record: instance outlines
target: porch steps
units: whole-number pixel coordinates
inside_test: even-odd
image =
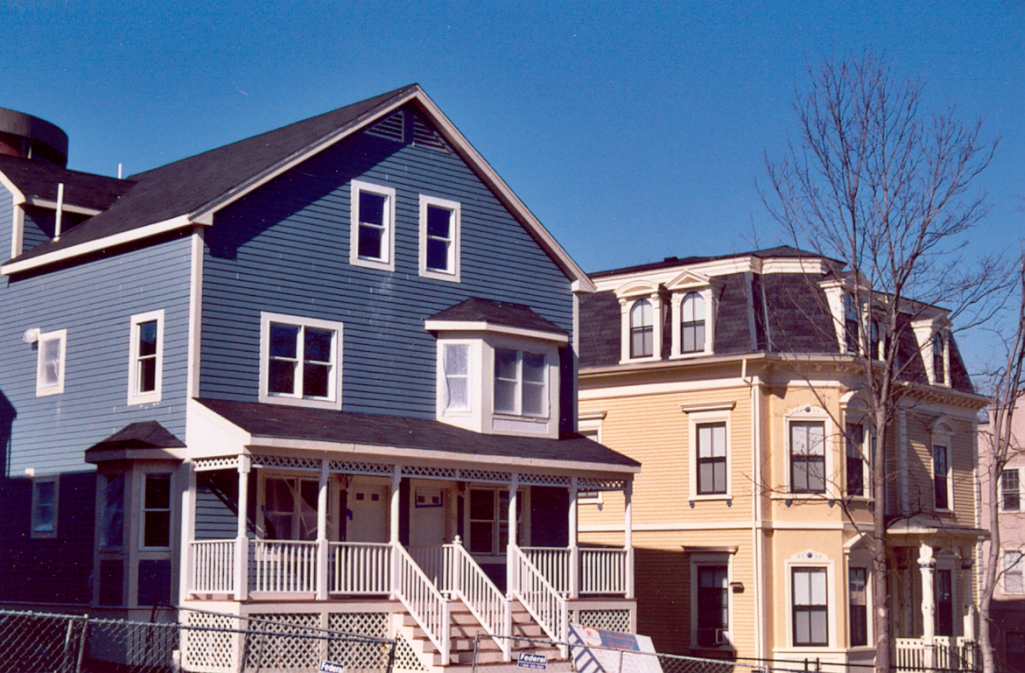
[[[429,673],[463,673],[472,670],[475,637],[479,634],[477,661],[478,669],[484,668],[490,673],[501,673],[517,670],[516,659],[520,651],[545,655],[549,662],[548,671],[572,671],[569,662],[560,658],[559,649],[529,642],[513,642],[512,662],[504,662],[499,646],[486,632],[484,628],[461,601],[451,601],[451,645],[450,662],[448,666],[441,666],[441,654],[411,616],[404,613],[396,623],[397,630],[409,641],[420,660],[428,667]],[[514,602],[512,618],[513,624],[513,635],[531,639],[546,640],[544,633],[519,602]],[[566,664],[562,668],[557,663]]]

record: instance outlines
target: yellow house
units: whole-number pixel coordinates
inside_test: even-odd
[[[786,247],[714,258],[668,258],[661,262],[592,274],[598,292],[580,298],[579,428],[644,465],[634,484],[632,521],[639,631],[651,635],[659,650],[713,656],[855,662],[871,660],[875,650],[870,590],[871,564],[862,533],[871,524],[870,466],[876,455],[887,462],[891,616],[897,663],[931,660],[937,665],[963,653],[964,637],[972,638],[972,551],[979,537],[974,498],[976,415],[986,399],[974,392],[943,309],[917,304],[902,325],[897,356],[909,391],[880,450],[864,423],[864,408],[858,396],[862,357],[882,357],[870,306],[854,307],[848,278],[835,261]],[[581,544],[621,544],[625,534],[620,495],[605,493],[579,499]],[[865,345],[858,333],[873,335]]]

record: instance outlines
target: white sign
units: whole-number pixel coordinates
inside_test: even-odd
[[[664,673],[650,637],[641,635],[601,630],[572,623],[569,640],[572,660],[577,673]]]
[[[547,659],[544,655],[528,653],[520,653],[517,664],[521,668],[536,670],[546,670],[547,666]]]
[[[319,671],[321,673],[346,673],[346,668],[344,665],[327,661],[323,661],[320,666]]]

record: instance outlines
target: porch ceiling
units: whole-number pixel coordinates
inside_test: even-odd
[[[385,415],[374,415],[268,404],[207,399],[193,401],[232,426],[236,437],[247,448],[253,446],[344,450],[379,453],[383,455],[414,457],[438,460],[466,460],[513,466],[559,467],[564,469],[632,473],[639,471],[639,463],[579,434],[568,434],[557,439],[523,436],[493,435],[478,433],[431,420]],[[221,443],[221,449],[231,448]]]

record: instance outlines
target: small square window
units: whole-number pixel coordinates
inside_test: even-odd
[[[394,271],[395,209],[395,189],[354,180],[352,180],[350,194],[351,203],[350,223],[351,227],[350,242],[350,264],[381,270]]]
[[[161,401],[163,346],[163,332],[164,310],[131,316],[130,345],[129,381],[128,404],[154,403]]]
[[[421,195],[420,200],[420,276],[450,281],[459,282],[460,270],[460,247],[461,207],[457,202]]]
[[[31,533],[31,538],[53,538],[57,536],[58,514],[58,496],[59,482],[57,477],[34,479],[32,486]]]
[[[43,333],[39,337],[37,348],[37,368],[36,393],[38,397],[64,393],[67,330],[60,330],[51,332]]]

